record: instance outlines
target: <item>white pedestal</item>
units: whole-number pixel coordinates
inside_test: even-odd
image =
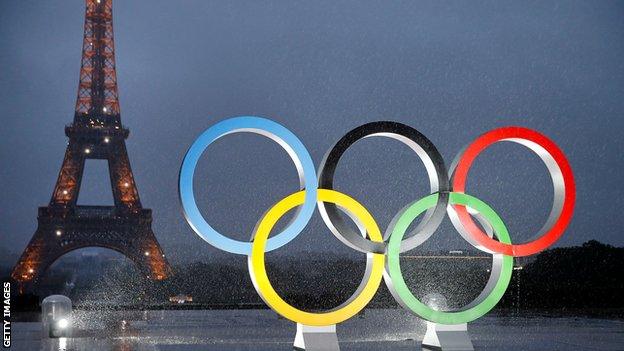
[[[462,351],[474,351],[474,348],[467,330],[467,324],[449,325],[438,324],[427,321],[427,330],[422,343],[422,349],[425,350]]]
[[[297,323],[297,331],[293,346],[295,350],[318,351],[338,351],[340,350],[336,333],[336,326],[334,325],[321,327],[304,325]]]

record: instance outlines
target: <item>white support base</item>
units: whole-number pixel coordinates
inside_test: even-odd
[[[474,348],[467,330],[467,324],[449,325],[438,324],[427,321],[427,328],[425,336],[422,343],[422,350],[461,351],[474,351]]]
[[[321,327],[304,325],[297,323],[297,331],[293,346],[295,350],[318,351],[338,351],[340,350],[336,333],[336,326],[334,325]]]

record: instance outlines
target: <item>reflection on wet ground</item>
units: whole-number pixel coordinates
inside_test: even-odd
[[[229,310],[225,311],[146,311],[76,312],[74,318],[76,329],[71,338],[51,339],[42,339],[40,323],[15,323],[13,331],[13,344],[11,351],[76,351],[80,350],[133,351],[255,350],[291,350],[296,327],[292,322],[279,318],[271,310]],[[624,321],[567,317],[563,318],[495,316],[491,314],[468,326],[476,350],[565,350],[582,348],[588,350],[624,350]],[[425,323],[401,310],[367,310],[366,312],[338,326],[337,331],[342,350],[418,350],[425,330]]]

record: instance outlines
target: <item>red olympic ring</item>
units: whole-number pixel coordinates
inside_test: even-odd
[[[552,166],[556,166],[562,178],[562,184],[558,184],[557,179],[552,179],[556,189],[558,185],[563,186],[562,192],[563,198],[561,208],[557,218],[551,225],[547,223],[543,230],[543,234],[533,241],[520,244],[505,244],[491,238],[475,224],[464,205],[453,205],[460,223],[473,239],[489,251],[517,257],[535,254],[547,248],[559,239],[568,225],[573,215],[575,200],[575,184],[572,170],[564,154],[555,143],[545,136],[535,131],[520,127],[504,127],[487,132],[482,135],[466,148],[460,156],[452,177],[453,191],[464,193],[468,173],[473,162],[482,151],[493,144],[502,141],[513,141],[524,145],[532,149],[544,160],[544,152],[548,153],[554,162]],[[552,175],[552,168],[547,164]]]

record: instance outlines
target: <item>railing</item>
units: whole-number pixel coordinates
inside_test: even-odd
[[[60,217],[64,218],[68,216],[73,216],[74,218],[95,219],[118,218],[151,218],[151,210],[142,208],[129,208],[123,207],[117,208],[114,206],[90,206],[81,205],[69,207],[59,206],[39,207],[39,217]]]
[[[65,126],[65,132],[68,137],[70,137],[74,135],[83,137],[88,136],[96,137],[122,135],[126,139],[129,134],[129,130],[122,125],[115,125],[113,124],[105,126],[102,126],[72,123]]]
[[[112,206],[78,206],[74,209],[76,217],[99,218],[106,217],[110,217],[115,216],[116,208]]]

